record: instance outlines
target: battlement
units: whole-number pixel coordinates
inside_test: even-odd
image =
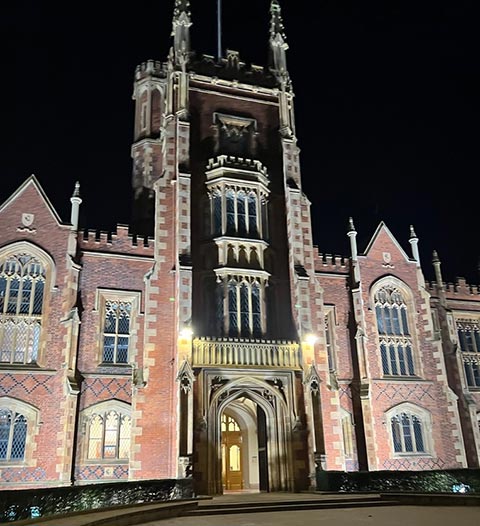
[[[88,229],[79,235],[79,246],[81,250],[100,251],[148,256],[153,256],[153,248],[154,242],[152,237],[138,237],[129,233],[129,226],[118,224],[115,232],[110,232]]]
[[[456,299],[472,299],[472,296],[478,296],[475,299],[480,301],[480,285],[468,284],[465,278],[459,276],[454,283],[450,282],[444,282],[443,286],[445,290],[447,298]],[[434,294],[438,294],[438,286],[437,282],[428,282],[428,289]]]
[[[268,173],[267,169],[260,161],[227,155],[220,155],[216,157],[209,159],[207,166],[207,171],[212,171],[221,168],[231,168],[257,172],[266,177],[268,177]]]
[[[329,254],[318,253],[315,262],[315,270],[318,272],[340,272],[347,273],[350,267],[350,263],[348,259],[341,255]]]
[[[166,63],[160,61],[152,60],[148,60],[136,66],[135,73],[135,80],[139,80],[150,77],[166,78],[167,70]]]
[[[218,59],[210,55],[202,54],[192,57],[190,64],[190,68],[192,72],[197,74],[225,80],[236,81],[247,84],[270,88],[278,87],[278,82],[275,76],[265,67],[253,64],[248,64],[240,60],[239,53],[232,50],[227,50],[226,57]]]

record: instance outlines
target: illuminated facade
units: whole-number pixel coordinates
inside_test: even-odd
[[[0,208],[0,486],[7,488],[193,476],[198,493],[218,494],[225,490],[295,491],[314,487],[316,470],[413,470],[478,467],[480,454],[480,291],[461,281],[451,286],[443,284],[438,257],[434,261],[437,284],[425,284],[418,252],[418,240],[412,228],[408,256],[383,222],[360,253],[352,220],[347,231],[352,249],[349,259],[321,255],[312,242],[310,203],[303,192],[294,119],[293,90],[286,63],[287,46],[278,1],[271,0],[270,67],[247,66],[233,50],[220,60],[191,53],[189,1],[176,0],[173,21],[173,44],[167,62],[147,61],[136,68],[134,83],[135,119],[133,158],[134,219],[131,227],[120,225],[113,234],[78,231],[80,190],[74,189],[70,222],[62,222],[33,175]]]

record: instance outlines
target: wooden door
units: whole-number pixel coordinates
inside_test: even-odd
[[[222,438],[222,481],[224,489],[229,490],[239,490],[243,489],[242,457],[242,437],[240,429],[237,422],[230,416],[223,414],[221,422]]]

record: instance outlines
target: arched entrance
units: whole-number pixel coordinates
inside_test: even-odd
[[[248,398],[242,397],[230,403],[225,409],[221,416],[221,445],[222,467],[222,486],[224,491],[251,490],[268,491],[268,479],[266,418],[263,409]]]
[[[292,417],[281,390],[272,388],[272,384],[252,377],[243,377],[231,381],[217,389],[211,400],[208,415],[207,438],[208,446],[208,482],[209,494],[219,494],[229,490],[252,489],[267,491],[293,491],[292,444]]]

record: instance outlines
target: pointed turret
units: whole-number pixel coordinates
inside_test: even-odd
[[[80,194],[80,182],[76,181],[74,191],[72,196],[70,199],[72,205],[71,210],[71,222],[73,231],[78,229],[79,209],[82,200]]]
[[[410,235],[409,242],[411,245],[413,258],[417,263],[417,267],[420,267],[420,259],[418,247],[418,242],[419,240],[415,232],[413,225],[410,225]]]
[[[277,76],[281,78],[288,78],[288,74],[286,60],[286,51],[289,47],[286,38],[281,12],[281,8],[278,0],[272,0],[270,10],[271,15],[270,34],[270,43],[272,54],[272,68]]]
[[[184,67],[188,61],[190,52],[190,26],[192,26],[189,0],[175,0],[175,5],[173,17],[172,35],[174,38],[173,48],[175,61],[176,64]]]
[[[357,260],[357,247],[356,238],[357,234],[352,217],[350,217],[349,220],[349,230],[347,234],[350,239],[352,258],[353,262]]]

